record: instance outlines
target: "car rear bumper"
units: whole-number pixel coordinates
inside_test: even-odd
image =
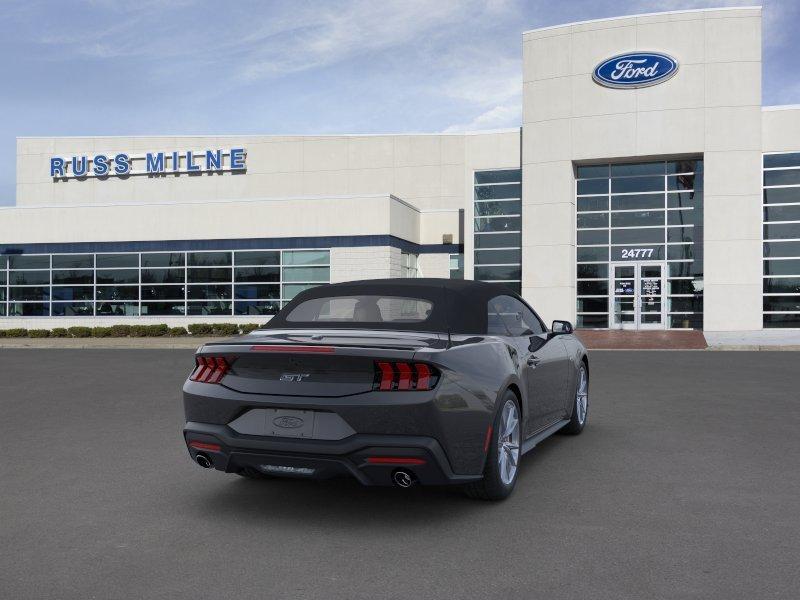
[[[457,474],[453,472],[443,449],[434,438],[422,436],[356,434],[339,441],[251,436],[238,434],[226,425],[186,422],[184,436],[191,458],[196,461],[199,453],[206,456],[215,469],[232,473],[250,470],[266,474],[292,477],[322,479],[340,476],[352,476],[364,485],[392,485],[392,475],[399,469],[409,472],[423,485],[461,484],[479,480],[481,476]],[[194,448],[190,442],[196,442],[212,447]]]

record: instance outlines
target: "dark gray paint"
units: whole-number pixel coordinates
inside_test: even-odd
[[[527,438],[572,414],[572,404],[567,402],[567,395],[573,393],[577,362],[570,361],[563,338],[571,338],[573,346],[582,347],[574,336],[547,334],[515,337],[450,335],[450,346],[444,335],[364,330],[301,330],[279,329],[261,331],[242,339],[206,344],[198,353],[227,356],[234,366],[220,386],[187,381],[183,388],[188,437],[198,431],[197,424],[226,425],[253,407],[335,412],[357,434],[396,436],[401,435],[431,438],[441,447],[454,474],[478,476],[484,472],[484,440],[504,391],[512,387],[519,394],[523,410],[523,429]],[[422,361],[436,366],[442,375],[434,391],[390,392],[371,391],[375,360]],[[334,346],[336,351],[330,354],[283,354],[252,351],[259,345],[275,346],[286,342],[304,345]],[[288,451],[269,437],[247,446],[252,450]],[[311,373],[300,382],[280,382],[279,375],[283,371]],[[214,461],[217,469],[236,470],[236,462]],[[242,445],[227,434],[220,440],[234,448]],[[325,443],[319,443],[319,453],[328,454],[334,451]]]

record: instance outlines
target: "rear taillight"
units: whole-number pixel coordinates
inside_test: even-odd
[[[423,363],[391,362],[376,362],[374,389],[385,391],[418,391],[429,390],[435,387],[439,377],[439,373],[435,368]]]
[[[220,382],[230,369],[230,364],[224,357],[218,356],[202,356],[196,356],[196,366],[189,378],[190,380],[205,383],[216,384]]]

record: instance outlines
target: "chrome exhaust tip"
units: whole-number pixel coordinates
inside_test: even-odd
[[[213,464],[209,457],[202,453],[198,453],[195,458],[196,463],[203,468],[207,469],[212,467]]]
[[[416,482],[416,478],[412,472],[401,469],[397,469],[392,475],[392,479],[395,485],[402,488],[409,488],[413,486]]]

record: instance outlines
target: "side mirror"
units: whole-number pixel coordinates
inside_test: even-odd
[[[559,335],[572,334],[574,330],[572,325],[569,321],[559,320],[554,320],[552,323],[551,332],[555,335]]]

